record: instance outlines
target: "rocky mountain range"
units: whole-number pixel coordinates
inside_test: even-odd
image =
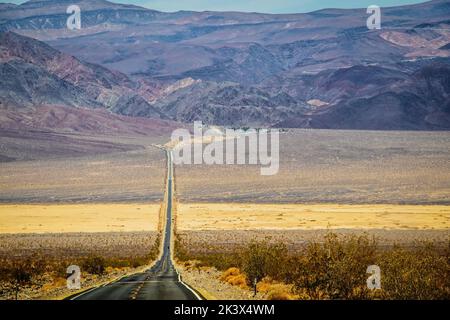
[[[79,108],[104,109],[121,115],[168,119],[184,122],[199,120],[208,123],[231,126],[262,126],[314,128],[396,130],[450,130],[450,1],[436,0],[409,6],[382,8],[382,30],[368,30],[366,9],[329,9],[303,14],[270,14],[227,12],[180,12],[166,13],[130,5],[123,5],[101,0],[33,0],[20,5],[2,5],[0,12],[0,101],[3,109],[28,108],[44,105],[61,105]],[[67,30],[66,25],[66,7],[73,4],[81,6],[82,30]]]
[[[83,62],[69,55],[63,53],[42,42],[10,32],[0,33],[0,69],[1,74],[0,83],[0,92],[2,99],[1,103],[6,106],[27,107],[43,104],[63,105],[77,107],[85,107],[96,108],[103,107],[120,114],[128,114],[131,108],[134,115],[139,115],[144,109],[146,115],[153,117],[161,117],[159,111],[154,109],[144,98],[137,94],[139,84],[129,79],[126,75],[116,71],[111,71],[101,66]]]

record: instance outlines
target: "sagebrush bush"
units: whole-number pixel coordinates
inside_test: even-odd
[[[2,263],[2,266],[0,270],[0,281],[6,284],[1,288],[6,292],[1,292],[1,294],[13,292],[16,300],[18,299],[19,292],[25,288],[33,286],[35,280],[44,273],[45,269],[45,265],[42,260],[37,257],[34,259],[29,258],[22,260],[13,260],[6,263]]]
[[[383,298],[390,299],[450,299],[450,266],[448,253],[444,254],[431,243],[417,245],[414,249],[407,250],[403,248],[396,247],[380,255],[378,263],[382,271],[382,292]]]
[[[230,268],[223,272],[223,273],[220,278],[221,280],[235,286],[238,286],[244,289],[247,288],[247,278],[245,274],[241,273],[240,269],[236,268]]]
[[[248,279],[249,285],[253,285],[253,280],[259,281],[263,279],[264,277],[269,276],[276,279],[282,275],[281,268],[283,268],[284,262],[287,256],[287,247],[282,243],[271,244],[268,240],[259,241],[253,240],[242,251],[242,268]]]
[[[305,293],[314,299],[357,299],[368,298],[371,293],[367,290],[366,283],[367,275],[366,270],[369,265],[375,264],[376,260],[376,244],[374,240],[364,236],[353,236],[340,239],[334,234],[328,234],[323,243],[312,243],[307,246],[303,254],[299,255],[291,269],[295,287],[300,292]]]
[[[101,275],[105,273],[106,266],[106,262],[105,259],[99,256],[92,256],[94,257],[90,257],[83,261],[83,263],[81,267],[83,271],[90,273],[90,274]]]
[[[267,277],[293,286],[293,292],[273,292],[272,298],[290,298],[294,296],[300,299],[450,299],[450,242],[445,250],[437,244],[427,243],[417,243],[411,248],[394,247],[382,248],[375,239],[366,235],[341,237],[329,232],[322,242],[310,242],[298,251],[289,251],[284,243],[271,243],[268,239],[254,240],[249,243],[224,252],[220,247],[213,248],[209,244],[207,252],[199,252],[190,248],[188,244],[177,241],[177,258],[183,261],[195,260],[204,265],[212,266],[218,269],[231,271],[242,270],[247,280],[247,284],[251,287],[255,278],[258,282]],[[378,265],[381,269],[381,290],[368,290],[366,282],[369,276],[366,272],[369,265]]]

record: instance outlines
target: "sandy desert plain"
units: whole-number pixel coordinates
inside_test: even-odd
[[[382,234],[385,239],[413,241],[425,235],[429,238],[448,239],[450,218],[450,135],[446,132],[412,132],[309,130],[290,130],[280,135],[280,172],[273,176],[260,176],[258,166],[180,166],[176,168],[176,184],[179,203],[177,228],[181,236],[195,230],[230,234],[230,242],[234,231],[250,230],[268,233],[284,230],[296,231],[301,238],[304,230],[351,230]],[[225,241],[223,234],[218,237]]]
[[[449,132],[412,132],[309,130],[289,130],[280,135],[280,172],[273,176],[260,176],[258,166],[226,166],[184,165],[175,167],[177,205],[176,210],[176,234],[186,248],[194,252],[199,248],[229,248],[267,237],[285,242],[295,250],[311,240],[321,240],[329,230],[345,235],[367,233],[375,236],[385,243],[410,244],[417,240],[432,240],[444,245],[450,240],[450,136]],[[165,176],[165,154],[151,145],[168,142],[168,135],[152,136],[108,136],[68,134],[57,136],[49,133],[23,137],[10,132],[2,135],[0,153],[3,161],[0,165],[0,257],[3,264],[37,255],[49,260],[89,259],[94,255],[113,261],[109,266],[122,266],[127,257],[140,261],[154,257]],[[34,290],[30,297],[42,297],[43,292]],[[67,139],[64,143],[57,143],[62,138]]]

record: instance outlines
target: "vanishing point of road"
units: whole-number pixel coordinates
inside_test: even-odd
[[[172,225],[173,177],[173,156],[172,151],[165,149],[167,156],[167,171],[166,194],[165,198],[167,202],[166,209],[166,217],[162,250],[160,258],[149,270],[124,277],[116,281],[97,287],[87,290],[81,293],[67,298],[73,300],[202,300],[201,296],[182,281],[180,276],[174,266],[172,258],[173,244],[171,240],[173,232]]]

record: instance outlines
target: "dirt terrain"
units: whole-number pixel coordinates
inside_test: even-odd
[[[450,204],[450,132],[351,131],[329,130],[290,130],[280,134],[280,169],[278,174],[273,176],[261,176],[259,166],[221,165],[185,165],[175,167],[178,199],[181,203],[188,202],[291,203],[388,204]]]
[[[77,259],[91,255],[100,256],[107,258],[123,258],[137,256],[144,256],[149,254],[157,238],[157,231],[133,232],[79,232],[63,233],[41,234],[0,234],[0,258],[26,258],[27,256],[40,255],[50,260],[64,261],[68,259]]]
[[[98,135],[75,135],[64,133],[48,133],[44,134],[14,136],[8,135],[0,138],[2,145],[2,157],[11,161],[2,163],[0,169],[0,202],[7,203],[13,203],[94,202],[98,203],[117,202],[157,202],[162,199],[165,173],[165,156],[162,151],[152,146],[152,144],[166,141],[167,137],[126,136],[122,137]]]
[[[286,244],[289,248],[296,249],[301,248],[306,244],[312,241],[321,242],[330,231],[326,229],[316,230],[294,230],[225,230],[201,231],[183,230],[177,232],[178,238],[191,248],[190,249],[194,251],[214,253],[226,251],[249,243],[253,240],[261,241],[267,239],[274,243],[281,242]],[[418,242],[426,242],[430,241],[446,245],[450,239],[450,232],[441,230],[394,230],[372,229],[368,230],[356,229],[333,229],[332,231],[336,234],[344,236],[368,234],[371,237],[375,237],[381,245],[386,245],[390,246],[395,244],[405,246],[411,246]]]

